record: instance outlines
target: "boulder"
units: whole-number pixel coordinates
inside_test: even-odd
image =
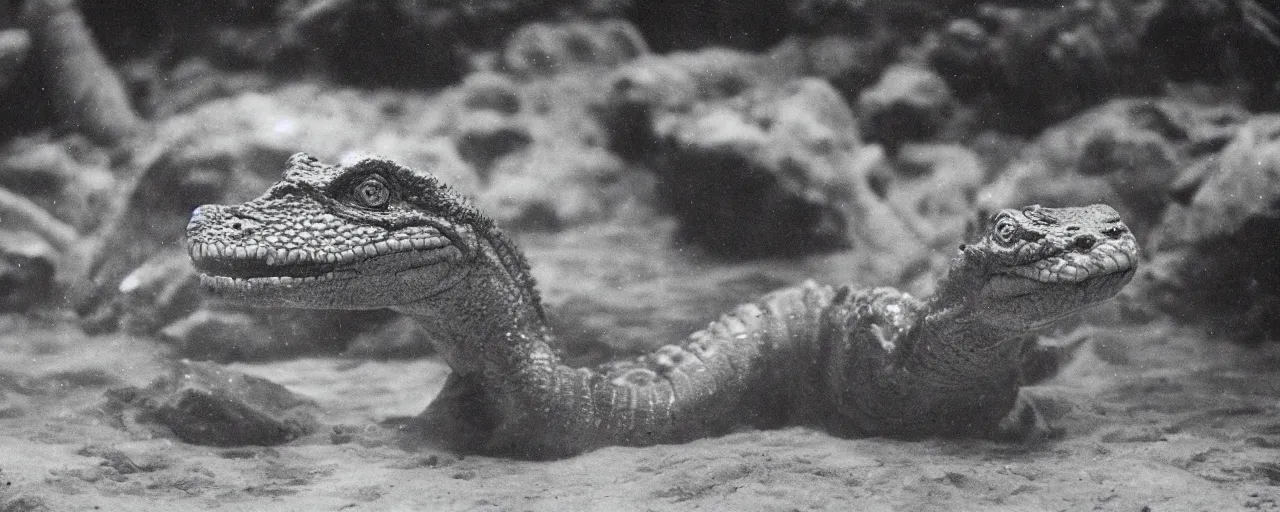
[[[978,8],[974,18],[951,21],[928,53],[928,60],[961,96],[975,100],[979,111],[978,117],[990,128],[1030,135],[1113,98],[1162,93],[1163,77],[1153,60],[1143,50],[1139,42],[1142,13],[1139,7],[1123,2],[1080,2],[1068,5],[1008,5],[986,4]]]
[[[941,132],[950,119],[957,105],[945,81],[937,74],[926,68],[913,65],[893,65],[886,70],[876,84],[861,93],[858,100],[858,109],[866,140],[881,143],[891,155],[905,142],[930,140]]]
[[[1275,313],[1280,307],[1280,115],[1263,115],[1245,124],[1191,194],[1188,203],[1171,206],[1153,235],[1151,245],[1155,252],[1152,270],[1143,274],[1145,296],[1160,309],[1185,322],[1202,324],[1231,337],[1248,340],[1280,340],[1280,321]]]
[[[229,370],[212,363],[183,360],[172,363],[169,375],[160,377],[144,388],[129,387],[113,389],[107,392],[107,402],[103,409],[120,425],[149,425],[157,427],[152,433],[162,436],[168,434],[190,444],[226,447],[251,445],[268,446],[282,444],[316,431],[321,424],[318,420],[319,406],[312,400],[296,395],[282,386],[264,379]]]
[[[783,83],[786,74],[758,56],[743,52],[719,48],[711,48],[700,51],[645,56],[618,68],[606,78],[606,95],[592,108],[607,137],[606,147],[629,160],[644,160],[653,156],[660,138],[655,125],[659,118],[671,113],[686,113],[700,102],[721,100],[739,95],[749,89]]]
[[[515,32],[506,42],[502,51],[502,70],[518,76],[548,75],[583,68],[610,68],[649,53],[648,48],[639,32],[629,22],[622,20],[604,20],[602,21],[538,22],[527,24]]]
[[[658,194],[665,208],[679,218],[682,236],[718,255],[741,257],[802,253],[849,245],[848,222],[843,205],[852,201],[850,161],[860,146],[853,116],[841,97],[826,81],[804,78],[780,88],[759,88],[728,100],[705,103],[686,115],[672,115],[659,120],[659,132],[665,134],[654,170],[659,179]]]
[[[53,293],[56,287],[55,274],[58,265],[59,255],[52,245],[36,234],[25,231],[12,231],[0,229],[0,312],[25,311],[46,301]]]
[[[1001,172],[999,178],[979,193],[979,206],[987,211],[1038,203],[1048,206],[1102,203],[1113,205],[1143,242],[1165,209],[1184,186],[1178,183],[1184,171],[1214,158],[1246,115],[1235,107],[1204,106],[1171,100],[1143,99],[1124,99],[1112,101],[1046,131]]]

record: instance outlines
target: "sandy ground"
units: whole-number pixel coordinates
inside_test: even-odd
[[[381,420],[417,414],[440,388],[448,368],[433,359],[377,361],[331,357],[234,364],[233,369],[269,378],[321,403],[327,425],[348,425],[350,442],[324,431],[279,447],[211,448],[165,439],[142,439],[107,424],[98,410],[107,388],[144,385],[163,372],[170,350],[157,342],[118,335],[87,337],[62,316],[0,318],[0,511],[57,510],[862,510],[1098,510],[1280,510],[1280,346],[1244,347],[1216,340],[1212,335],[1161,319],[1143,325],[1081,326],[1069,335],[1088,335],[1090,343],[1056,379],[1030,390],[1065,436],[1035,446],[966,440],[841,439],[806,428],[744,432],[682,445],[604,449],[562,461],[530,462],[439,453],[408,453],[388,444]],[[727,307],[765,290],[809,276],[832,281],[840,255],[800,261],[713,265],[674,251],[643,250],[640,245],[662,246],[643,235],[631,237],[634,251],[612,250],[608,260],[583,248],[610,239],[572,234],[524,241],[560,328],[608,344],[615,354],[661,345],[694,329]]]

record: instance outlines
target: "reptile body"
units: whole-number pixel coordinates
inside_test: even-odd
[[[431,176],[373,157],[345,166],[325,165],[302,153],[291,158],[283,179],[258,198],[237,206],[207,205],[195,210],[188,228],[189,250],[206,289],[227,300],[247,304],[337,309],[392,308],[414,317],[434,333],[438,351],[453,371],[440,395],[417,420],[418,430],[432,442],[462,451],[540,458],[566,456],[604,446],[678,443],[747,426],[766,428],[800,424],[817,426],[842,436],[992,436],[1017,400],[1027,332],[1112,296],[1132,278],[1137,259],[1136,240],[1109,206],[1004,210],[992,218],[988,234],[961,249],[934,297],[921,300],[887,287],[861,291],[807,283],[773,292],[735,309],[678,345],[667,345],[646,356],[589,368],[571,368],[560,363],[528,265],[519,250],[488,220]]]

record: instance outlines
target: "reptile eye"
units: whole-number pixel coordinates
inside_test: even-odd
[[[377,208],[386,205],[390,198],[390,190],[387,184],[379,177],[370,177],[356,185],[353,191],[353,195],[356,201],[363,206],[373,208]]]
[[[1001,244],[1008,244],[1014,241],[1018,232],[1018,224],[1009,218],[1002,218],[997,222],[993,231],[996,238]]]

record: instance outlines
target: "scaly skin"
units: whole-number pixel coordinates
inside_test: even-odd
[[[983,436],[996,434],[1002,419],[1014,408],[1020,383],[1019,367],[1028,331],[1111,297],[1132,277],[1137,259],[1136,242],[1113,209],[1104,205],[1057,209],[1036,207],[999,212],[986,236],[963,247],[935,297],[922,301],[887,287],[864,291],[805,284],[773,292],[724,316],[680,345],[667,345],[649,355],[592,368],[570,368],[559,362],[525,258],[490,222],[431,177],[380,159],[365,159],[347,167],[326,166],[301,153],[292,157],[283,179],[261,197],[238,206],[203,206],[194,213],[188,231],[190,253],[206,287],[220,298],[247,304],[338,309],[391,308],[413,316],[438,334],[438,351],[454,371],[443,392],[419,419],[417,429],[428,441],[458,450],[536,458],[565,456],[604,446],[684,442],[746,426],[816,425],[843,436]]]

